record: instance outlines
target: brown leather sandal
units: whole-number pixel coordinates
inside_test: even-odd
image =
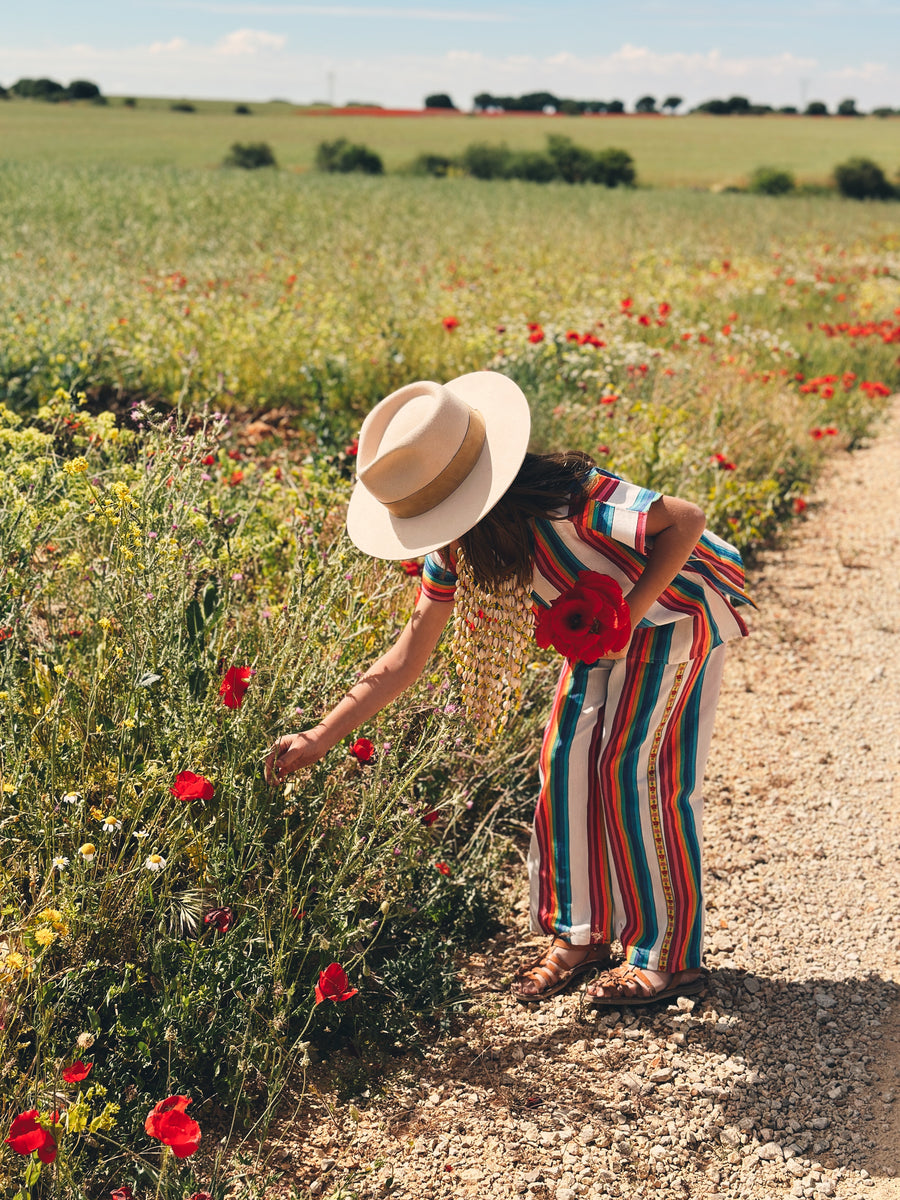
[[[541,955],[531,963],[519,969],[512,984],[511,991],[515,999],[522,1003],[537,1003],[560,992],[573,980],[591,969],[606,966],[610,960],[610,947],[608,943],[598,943],[585,946],[574,946],[564,938],[554,937],[551,943]],[[567,965],[559,952],[563,949],[583,950],[583,956],[573,965]],[[523,991],[521,984],[526,981],[537,984],[535,991]]]
[[[603,972],[585,989],[585,999],[590,1006],[618,1008],[653,1004],[670,998],[698,993],[706,987],[707,972],[700,968],[673,972],[667,985],[656,985],[641,969],[630,964],[622,964],[612,969]],[[600,988],[613,989],[610,995],[597,995]]]

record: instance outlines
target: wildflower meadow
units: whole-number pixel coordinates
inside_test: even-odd
[[[399,631],[415,600],[419,564],[367,561],[342,534],[360,419],[372,404],[400,384],[488,367],[514,376],[532,401],[536,448],[583,448],[603,467],[702,504],[712,527],[750,554],[805,511],[809,486],[828,456],[850,450],[873,429],[900,376],[900,240],[890,205],[693,193],[619,192],[462,180],[326,178],[120,167],[3,166],[0,220],[0,479],[0,1188],[6,1197],[225,1198],[235,1161],[258,1163],[262,1195],[291,1194],[266,1162],[266,1132],[316,1064],[340,1066],[353,1101],[381,1062],[464,1017],[452,956],[503,916],[502,869],[533,805],[536,742],[554,675],[553,655],[535,646],[522,708],[499,745],[475,746],[461,718],[453,663],[441,649],[416,688],[315,766],[276,790],[265,785],[261,762],[277,734],[313,723]]]

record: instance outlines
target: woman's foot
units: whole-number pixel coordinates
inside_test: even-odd
[[[695,994],[705,987],[706,973],[701,969],[690,969],[672,973],[639,968],[626,963],[604,972],[586,988],[585,997],[590,1005],[598,1007],[622,1007],[647,1005],[677,996]]]
[[[573,945],[563,938],[556,936],[538,959],[519,970],[512,985],[512,995],[522,1003],[536,1003],[558,993],[574,979],[590,969],[607,966],[610,958],[610,947],[608,943],[599,943],[583,946]]]

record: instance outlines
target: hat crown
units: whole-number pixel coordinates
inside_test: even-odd
[[[373,496],[383,504],[391,504],[426,488],[448,467],[465,441],[472,415],[470,407],[447,387],[431,381],[418,381],[395,391],[374,408],[364,420],[360,433],[357,460],[357,474],[360,481]]]

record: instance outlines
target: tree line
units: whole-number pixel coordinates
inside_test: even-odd
[[[29,99],[43,100],[51,103],[72,100],[85,100],[103,104],[106,100],[97,84],[86,80],[73,80],[67,87],[48,77],[22,78],[13,83],[8,90],[0,84],[0,99],[8,99],[12,96]]]
[[[473,98],[473,108],[477,112],[552,112],[564,115],[604,114],[620,114],[626,111],[626,104],[620,100],[578,100],[561,98],[547,91],[539,91],[516,96],[505,96],[482,92]],[[787,105],[777,108],[767,104],[754,104],[747,97],[736,95],[726,99],[711,99],[688,109],[692,113],[705,113],[713,115],[758,115],[775,113],[820,116],[833,115],[823,101],[811,101],[801,112],[796,106]],[[638,98],[633,107],[635,113],[674,113],[685,104],[682,97],[672,94],[659,102],[655,96],[648,94]],[[457,110],[448,93],[436,93],[425,97],[425,108]],[[840,102],[834,109],[834,115],[857,117],[866,115],[857,108],[855,99],[849,98]],[[872,109],[872,116],[888,116],[900,112],[888,106]]]

